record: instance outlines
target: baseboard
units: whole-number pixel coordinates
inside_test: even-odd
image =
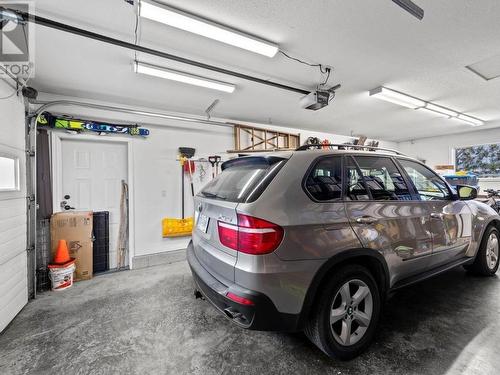
[[[178,262],[182,261],[186,259],[186,249],[181,249],[159,253],[151,254],[140,256],[135,256],[133,259],[133,269],[138,269],[145,268],[158,265],[167,264]]]

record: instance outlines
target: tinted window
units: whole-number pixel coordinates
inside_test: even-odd
[[[250,202],[256,200],[269,184],[286,160],[282,158],[274,157],[248,157],[236,159],[223,163],[222,167],[223,171],[213,180],[204,187],[200,193],[204,197],[235,202]]]
[[[450,193],[444,181],[436,174],[421,164],[411,161],[403,159],[399,159],[400,164],[402,165],[415,187],[421,200],[445,200],[449,198]]]
[[[365,187],[365,182],[364,184],[363,178],[352,157],[346,157],[345,160],[346,186],[346,198],[352,200],[369,200],[370,198],[368,193]]]
[[[367,157],[359,156],[354,158],[358,164],[364,180],[366,188],[368,189],[371,194],[373,200],[411,200],[411,195],[405,182],[404,179],[392,159],[384,157]]]
[[[323,158],[319,161],[316,164],[306,179],[306,189],[316,200],[327,201],[341,198],[342,187],[341,172],[341,157],[336,156],[332,157]]]

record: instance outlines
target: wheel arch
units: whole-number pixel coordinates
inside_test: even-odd
[[[499,218],[495,218],[490,221],[486,227],[490,225],[491,225],[495,226],[500,232],[500,216]]]
[[[480,236],[478,239],[478,244],[476,252],[476,255],[479,248],[487,230],[491,226],[495,227],[499,232],[500,230],[500,218],[496,217],[492,217],[483,227]]]
[[[378,251],[364,248],[347,250],[334,256],[324,263],[316,273],[309,287],[305,297],[299,320],[299,327],[303,328],[314,306],[314,302],[323,284],[328,280],[328,276],[338,268],[348,264],[359,264],[366,267],[372,274],[378,284],[382,302],[385,298],[390,286],[390,279],[388,267],[384,257]]]

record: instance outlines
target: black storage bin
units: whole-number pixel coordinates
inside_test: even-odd
[[[93,236],[94,240],[93,245],[93,273],[105,272],[105,271],[109,270],[109,211],[93,212]]]

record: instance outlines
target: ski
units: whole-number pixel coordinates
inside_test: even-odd
[[[145,137],[150,135],[150,131],[148,129],[139,127],[137,124],[133,125],[117,125],[92,121],[87,121],[75,119],[58,118],[46,112],[44,112],[37,117],[37,126],[44,127],[48,127],[56,129],[63,129],[81,132],[87,131],[100,133],[123,134],[134,136],[141,136]]]

